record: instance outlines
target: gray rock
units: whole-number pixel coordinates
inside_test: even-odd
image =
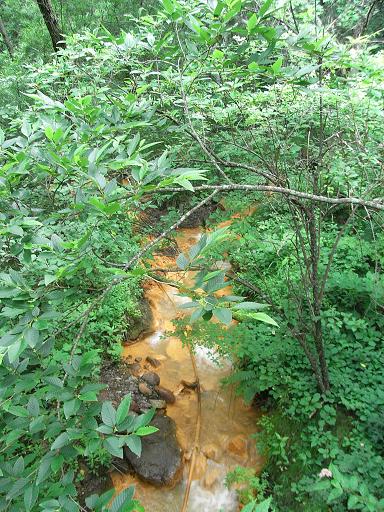
[[[159,375],[153,372],[149,372],[142,375],[142,380],[143,380],[147,383],[152,386],[158,386],[160,383],[160,379]]]
[[[154,485],[160,486],[165,485],[174,484],[180,480],[182,476],[182,451],[178,444],[176,437],[176,426],[174,421],[169,416],[157,416],[152,420],[151,425],[156,426],[160,431],[142,438],[142,453],[140,458],[133,454],[126,446],[124,449],[125,458],[129,461],[133,469],[140,478]]]

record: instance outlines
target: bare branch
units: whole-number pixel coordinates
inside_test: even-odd
[[[222,185],[202,185],[194,187],[195,191],[204,191],[214,190],[218,192],[225,192],[237,190],[277,193],[292,197],[294,197],[315,202],[325,203],[339,205],[355,205],[373,209],[375,210],[384,211],[384,203],[377,200],[367,200],[355,197],[331,197],[303,192],[283,187],[266,185],[258,185],[234,184]],[[161,189],[156,189],[155,193],[164,192],[176,192],[187,191],[183,188],[179,187],[169,187]]]

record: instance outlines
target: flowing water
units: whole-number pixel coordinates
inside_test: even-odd
[[[258,472],[263,462],[261,456],[257,454],[254,441],[249,437],[256,432],[256,422],[260,415],[253,408],[245,406],[242,400],[234,395],[233,389],[221,387],[220,380],[231,372],[231,365],[229,361],[221,360],[219,365],[213,362],[205,348],[196,348],[195,358],[201,389],[201,426],[200,449],[196,459],[187,512],[236,512],[238,508],[235,491],[229,491],[224,485],[225,474],[238,465],[253,467]],[[136,487],[135,497],[142,503],[147,512],[173,512],[180,511],[189,471],[189,463],[194,442],[198,412],[197,392],[180,386],[182,380],[192,382],[196,380],[190,353],[172,333],[174,329],[172,321],[181,315],[180,304],[190,300],[179,296],[176,288],[153,281],[146,283],[145,294],[151,306],[154,320],[153,332],[135,344],[124,347],[123,357],[131,359],[137,357],[145,358],[150,355],[161,361],[161,366],[155,370],[161,378],[161,385],[173,391],[177,396],[175,404],[167,406],[167,414],[175,420],[177,427],[177,436],[185,457],[184,476],[182,481],[172,488],[157,488],[142,482],[131,475],[113,474],[113,482],[117,493],[133,483]],[[200,229],[187,228],[177,230],[177,245],[181,251],[185,251],[197,242],[201,233]],[[154,266],[165,268],[176,268],[175,257],[157,256],[154,261]],[[170,272],[167,277],[175,281],[192,277]]]

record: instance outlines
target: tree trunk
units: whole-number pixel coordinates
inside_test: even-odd
[[[50,0],[36,0],[41,13],[43,17],[51,38],[52,44],[55,52],[62,48],[65,48],[66,45],[60,32],[59,24],[56,16],[53,10]]]
[[[9,37],[4,24],[1,18],[0,19],[0,32],[3,38],[5,44],[9,53],[10,57],[13,58],[13,54],[14,52],[12,43]]]

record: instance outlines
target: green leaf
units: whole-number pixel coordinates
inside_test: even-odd
[[[267,512],[269,511],[272,498],[273,497],[270,497],[268,498],[262,502],[256,505],[256,507],[254,510],[254,512]]]
[[[224,52],[218,49],[215,49],[212,54],[212,58],[219,61],[223,60],[225,56]]]
[[[111,427],[103,424],[96,428],[96,431],[104,434],[108,434],[108,435],[113,433],[113,427]]]
[[[48,476],[50,473],[50,468],[52,460],[52,456],[53,455],[49,454],[43,458],[41,463],[39,467],[38,473],[36,481],[36,485],[38,485],[44,481]]]
[[[257,501],[253,500],[247,504],[242,508],[242,512],[254,512],[255,510],[256,502]]]
[[[126,418],[128,414],[131,403],[131,395],[127,394],[124,398],[119,405],[117,409],[116,416],[116,424],[118,425],[123,422]]]
[[[20,290],[16,288],[6,287],[0,287],[0,298],[11,298],[17,296],[20,292]]]
[[[25,408],[21,406],[12,405],[6,410],[11,414],[20,417],[28,417],[29,415],[28,410]]]
[[[204,309],[203,308],[199,308],[194,311],[193,312],[190,317],[190,322],[192,323],[196,321],[202,317],[204,313]]]
[[[278,74],[280,71],[282,66],[283,60],[282,56],[281,58],[280,56],[271,66],[271,68],[274,74]]]
[[[173,14],[176,8],[175,3],[173,0],[162,0],[162,3],[165,9],[169,14]]]
[[[232,320],[232,313],[230,309],[226,308],[217,308],[213,310],[213,315],[220,321],[226,325],[230,325],[230,324]]]
[[[247,22],[247,29],[249,33],[256,27],[258,20],[258,19],[255,13],[253,13],[249,18]]]
[[[197,307],[199,306],[199,302],[191,301],[193,302],[190,302],[184,303],[179,306],[180,309],[187,309]]]
[[[53,282],[57,279],[55,275],[45,274],[44,277],[44,282],[45,286],[47,286]]]
[[[64,383],[63,382],[62,380],[55,376],[49,376],[44,379],[48,384],[49,384],[58,388],[63,388]]]
[[[347,504],[348,510],[352,510],[356,508],[354,507],[359,503],[359,499],[358,496],[352,494],[352,495],[349,496]]]
[[[24,460],[22,456],[20,456],[16,461],[12,469],[12,472],[13,476],[17,476],[15,477],[21,476],[25,468],[25,465]]]
[[[104,446],[107,451],[112,455],[122,459],[123,457],[123,453],[122,442],[120,438],[116,437],[108,437],[108,438],[104,440]]]
[[[37,500],[38,494],[38,488],[34,485],[32,485],[25,490],[24,495],[24,499],[25,511],[28,512],[32,509]]]
[[[101,415],[103,423],[108,426],[114,427],[116,423],[116,411],[115,409],[110,401],[104,401],[102,405]]]
[[[54,450],[59,449],[69,444],[70,440],[67,432],[64,432],[59,435],[51,446],[51,450]]]
[[[32,416],[37,417],[39,414],[40,408],[39,403],[36,397],[32,396],[29,400],[27,405],[27,409],[31,415]]]
[[[134,434],[130,434],[132,435],[126,436],[125,441],[127,446],[133,453],[139,457],[141,456],[141,454],[142,446],[140,437]]]
[[[189,260],[187,259],[183,253],[180,253],[176,260],[176,263],[179,268],[183,270],[185,270],[189,264]]]
[[[153,426],[145,426],[141,427],[135,431],[135,434],[139,436],[144,436],[149,435],[158,431],[159,429]]]
[[[268,306],[269,305],[260,303],[252,302],[243,302],[236,304],[231,308],[234,309],[253,310],[257,310],[262,309],[268,307]]]
[[[34,348],[38,343],[40,338],[39,331],[39,330],[34,327],[28,327],[24,332],[24,338],[30,347]]]
[[[331,490],[327,498],[327,503],[329,503],[339,498],[343,495],[343,489],[338,487],[336,487]]]
[[[274,1],[275,0],[266,0],[260,8],[258,12],[259,19],[260,18],[261,18],[267,13]]]
[[[155,409],[151,409],[144,414],[142,414],[136,417],[134,422],[133,429],[133,430],[137,430],[137,429],[150,423],[156,412],[156,410]]]
[[[64,402],[63,408],[64,410],[64,414],[67,419],[71,416],[77,413],[81,405],[81,401],[79,399],[75,398]]]
[[[47,126],[44,132],[46,136],[49,140],[53,141],[54,135],[54,131],[52,127],[51,126]]]
[[[115,497],[110,507],[110,512],[124,512],[125,508],[126,507],[131,504],[135,489],[134,486],[131,486],[126,489],[123,490],[119,495]]]
[[[261,312],[259,313],[251,313],[249,316],[254,319],[262,322],[268,324],[278,327],[279,327],[276,321],[268,315],[265,313]]]

